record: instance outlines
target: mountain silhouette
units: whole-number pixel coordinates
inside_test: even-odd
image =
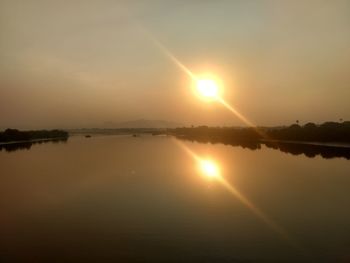
[[[106,128],[174,128],[182,126],[181,124],[173,122],[161,120],[155,120],[139,119],[137,120],[116,123],[112,122],[106,122],[104,126],[106,126]]]

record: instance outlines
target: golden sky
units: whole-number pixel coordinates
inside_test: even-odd
[[[350,1],[266,1],[262,0],[250,1],[184,1],[159,1],[155,0],[143,1],[31,1],[0,0],[0,128],[58,128],[103,127],[106,122],[117,122],[138,119],[162,119],[188,125],[245,125],[218,103],[205,103],[194,96],[191,90],[191,78],[176,66],[154,42],[152,38],[162,43],[174,56],[196,74],[211,72],[222,80],[225,100],[255,124],[262,125],[290,124],[298,119],[302,122],[321,122],[331,120],[350,119]]]

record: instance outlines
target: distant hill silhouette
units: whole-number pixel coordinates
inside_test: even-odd
[[[106,122],[105,124],[106,128],[113,128],[117,129],[122,128],[167,128],[172,128],[181,127],[181,124],[173,122],[161,120],[154,120],[138,119],[140,120],[136,120],[123,122],[116,123],[112,122]]]

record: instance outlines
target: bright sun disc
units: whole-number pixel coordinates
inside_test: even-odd
[[[202,171],[207,177],[214,178],[219,176],[219,169],[218,167],[213,161],[209,160],[204,160],[200,162],[200,167]]]
[[[199,79],[196,84],[197,86],[197,90],[201,96],[206,97],[204,98],[215,99],[218,95],[219,90],[217,84],[214,80],[210,79]]]

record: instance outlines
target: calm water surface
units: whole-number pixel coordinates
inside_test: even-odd
[[[197,164],[172,138],[147,136],[136,138],[125,136],[102,136],[89,139],[81,137],[70,138],[67,143],[33,145],[30,149],[10,152],[0,151],[0,262],[350,262],[350,161],[343,158],[324,159],[320,156],[309,158],[303,155],[296,156],[265,147],[257,151],[218,144],[206,144],[184,141],[185,145],[200,156],[209,156],[219,164],[224,178],[247,198],[271,220],[286,231],[287,237],[278,233],[216,180],[210,180],[198,172]]]

